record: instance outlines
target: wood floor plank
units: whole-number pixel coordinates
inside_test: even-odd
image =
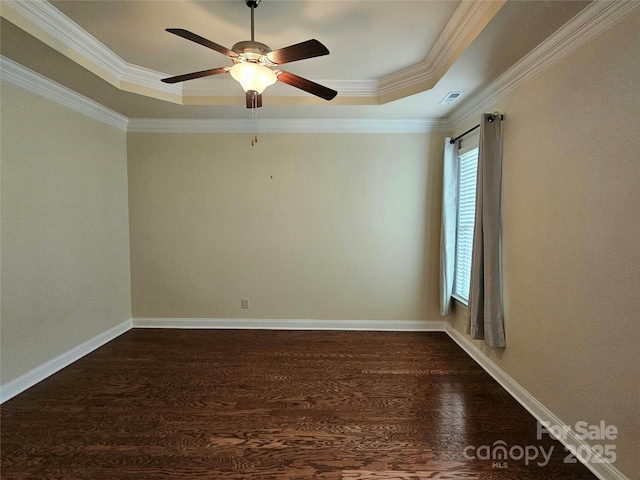
[[[535,419],[443,333],[232,330],[144,330],[130,331],[1,406],[0,463],[2,479],[244,479],[405,480],[414,479],[595,479],[584,465],[564,463],[564,446],[547,438],[537,440]],[[469,459],[463,454],[466,446],[491,446],[498,440],[510,446],[533,445],[553,452],[547,465],[510,459],[499,465],[489,460]]]

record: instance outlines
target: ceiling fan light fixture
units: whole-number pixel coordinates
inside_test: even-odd
[[[240,83],[246,95],[247,108],[256,109],[262,105],[262,92],[269,86],[279,81],[328,101],[334,98],[338,92],[294,74],[279,69],[273,70],[274,67],[297,61],[327,55],[331,52],[315,38],[273,51],[268,45],[255,41],[254,28],[254,10],[262,0],[245,0],[246,5],[251,8],[251,40],[247,40],[236,43],[231,50],[185,29],[177,28],[168,28],[168,32],[213,50],[224,55],[234,62],[233,66],[210,69],[161,79],[164,83],[176,83],[226,73],[230,73],[233,78]]]
[[[269,68],[259,63],[249,62],[243,62],[234,64],[229,70],[232,77],[240,83],[245,92],[254,91],[261,95],[265,89],[276,82],[277,76],[275,72]]]

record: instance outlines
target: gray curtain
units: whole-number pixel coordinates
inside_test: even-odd
[[[478,160],[476,206],[468,312],[467,332],[474,339],[484,339],[486,344],[491,347],[506,347],[503,316],[502,289],[501,228],[502,153],[502,122],[500,114],[495,114],[483,114],[481,121]]]

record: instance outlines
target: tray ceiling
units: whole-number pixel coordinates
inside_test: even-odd
[[[377,1],[263,0],[255,12],[256,39],[276,49],[315,37],[330,49],[330,55],[288,64],[286,70],[339,90],[338,97],[328,103],[282,83],[265,90],[262,118],[445,118],[457,105],[439,105],[449,91],[464,91],[463,100],[501,74],[586,6],[587,1]],[[244,93],[236,82],[224,75],[172,85],[163,84],[159,78],[187,72],[231,65],[230,60],[220,54],[165,32],[165,28],[184,28],[228,47],[250,37],[250,12],[243,0],[211,1],[58,1],[6,0],[2,2],[1,54],[130,118],[245,118]]]

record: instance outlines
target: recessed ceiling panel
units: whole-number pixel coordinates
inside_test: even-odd
[[[459,1],[287,1],[263,0],[255,11],[255,39],[276,49],[314,38],[326,45],[332,55],[295,64],[295,73],[318,79],[357,80],[375,79],[423,60],[458,6]],[[53,5],[128,63],[170,74],[175,74],[232,64],[223,56],[164,32],[166,28],[184,28],[229,48],[237,42],[250,39],[250,10],[243,0],[219,1],[108,1],[51,1]]]

